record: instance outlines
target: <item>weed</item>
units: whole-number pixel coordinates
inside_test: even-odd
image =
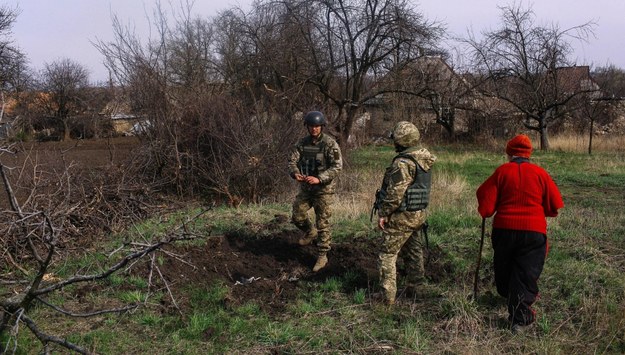
[[[161,318],[160,317],[156,315],[151,313],[147,313],[140,316],[139,320],[139,324],[147,326],[153,326],[151,327],[157,326],[161,322]]]
[[[121,293],[119,297],[123,302],[130,303],[140,303],[144,301],[147,295],[138,290],[132,290],[130,291],[125,291]]]
[[[286,344],[295,337],[294,330],[293,326],[288,322],[269,322],[266,326],[259,334],[259,340],[262,344],[273,346]]]
[[[353,300],[355,304],[362,304],[365,302],[366,296],[366,290],[364,289],[360,289],[356,290],[353,296]]]
[[[421,325],[419,321],[411,320],[402,323],[400,327],[400,342],[405,345],[411,350],[421,353],[427,350],[428,346],[428,337],[423,326]]]
[[[248,302],[243,305],[237,308],[236,311],[237,314],[246,317],[250,317],[259,315],[261,310],[257,303],[253,302]]]
[[[339,278],[333,277],[329,277],[321,286],[321,290],[327,292],[338,292],[342,287],[341,281]]]
[[[549,334],[552,328],[549,319],[544,315],[540,316],[537,321],[537,325],[539,328],[541,333],[544,334]]]
[[[299,317],[305,316],[305,315],[316,312],[319,309],[312,304],[312,303],[298,299],[295,303],[295,304],[289,306],[290,311],[296,316]]]
[[[455,332],[461,331],[464,332],[477,332],[481,327],[482,320],[476,303],[469,297],[470,293],[465,290],[458,292],[451,292],[446,295],[441,305],[442,311],[442,315],[445,320],[445,329]]]

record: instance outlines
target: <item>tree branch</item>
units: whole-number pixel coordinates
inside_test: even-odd
[[[75,317],[89,317],[102,314],[113,313],[121,313],[136,309],[139,305],[130,305],[125,307],[101,310],[89,313],[75,313],[67,311],[48,302],[39,297],[34,298],[40,302],[60,313],[70,316]]]
[[[21,319],[36,337],[47,347],[47,344],[51,342],[58,344],[66,348],[77,352],[84,355],[91,354],[87,350],[64,339],[46,334],[39,329],[34,321],[24,314],[22,314]]]

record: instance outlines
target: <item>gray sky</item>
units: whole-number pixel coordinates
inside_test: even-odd
[[[146,30],[148,23],[146,14],[152,15],[155,0],[1,0],[3,4],[12,7],[18,6],[21,12],[13,28],[14,43],[25,52],[33,69],[40,70],[46,64],[62,58],[69,58],[87,67],[92,81],[106,81],[107,74],[102,62],[102,57],[92,43],[98,40],[112,40],[111,14],[116,14],[124,24],[135,24],[138,33]],[[540,25],[555,23],[564,29],[592,21],[596,22],[595,35],[587,44],[572,43],[576,49],[572,59],[579,65],[603,66],[611,63],[625,70],[625,26],[623,19],[625,12],[625,0],[597,0],[587,1],[555,0],[542,0],[533,2],[523,1],[523,7],[531,6]],[[512,4],[512,1],[483,0],[413,0],[419,10],[429,19],[445,23],[450,33],[465,37],[470,27],[476,34],[484,30],[498,27],[501,13],[497,6]],[[197,0],[193,6],[194,14],[205,17],[214,16],[218,11],[237,5],[249,10],[252,0]],[[180,0],[162,0],[163,8],[170,10],[170,3],[179,4]],[[148,37],[147,30],[144,38]]]

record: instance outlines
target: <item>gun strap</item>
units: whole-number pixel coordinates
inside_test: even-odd
[[[427,254],[426,259],[426,265],[429,264],[430,259],[430,255],[429,240],[427,231],[429,226],[428,222],[426,221],[422,224],[421,229],[422,231],[424,236],[426,249]]]

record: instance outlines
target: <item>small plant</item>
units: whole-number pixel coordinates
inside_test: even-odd
[[[324,284],[321,287],[322,290],[328,292],[338,292],[341,288],[342,285],[340,280],[338,278],[334,277],[330,277],[330,278],[326,280]]]
[[[353,298],[354,303],[358,304],[362,304],[365,302],[366,296],[366,290],[364,289],[359,289],[354,293]]]
[[[147,313],[147,314],[142,315],[139,320],[139,323],[143,325],[150,326],[155,326],[159,324],[161,320],[161,317],[151,313]]]
[[[314,291],[311,295],[311,297],[310,301],[313,306],[317,308],[319,308],[323,307],[324,302],[325,302],[323,293],[322,293],[318,291]]]
[[[261,310],[258,304],[254,302],[248,302],[243,305],[239,307],[236,309],[236,313],[239,315],[247,317],[251,317],[260,314]]]
[[[136,276],[130,276],[127,281],[134,287],[142,289],[144,289],[148,287],[148,284],[145,278]]]
[[[17,132],[12,138],[13,141],[22,142],[26,142],[30,140],[31,138],[29,134],[25,131],[23,130],[21,130]]]
[[[414,351],[421,353],[427,351],[428,342],[428,338],[425,331],[419,322],[412,320],[408,320],[401,325],[400,332],[400,341]]]
[[[318,310],[317,309],[312,303],[301,300],[297,300],[295,304],[289,307],[292,313],[296,316],[300,317],[314,312]]]
[[[223,323],[219,322],[217,318],[219,314],[195,313],[189,318],[188,326],[184,329],[184,333],[187,339],[192,339],[197,338],[203,333],[208,331],[212,333],[216,331],[221,331],[224,327]]]
[[[472,298],[466,296],[470,293],[461,291],[459,292],[448,292],[441,305],[445,322],[445,327],[447,330],[454,331],[475,332],[479,330],[482,322],[477,305]]]
[[[190,290],[191,298],[191,302],[194,308],[202,308],[208,305],[217,305],[222,303],[227,297],[230,292],[230,288],[223,282],[215,282],[214,284],[210,285],[208,289],[196,288]]]
[[[548,318],[544,315],[543,315],[537,320],[537,324],[542,334],[548,334],[551,330],[551,324]]]
[[[270,322],[264,329],[259,336],[259,339],[261,343],[272,346],[287,344],[289,341],[295,337],[294,330],[293,326],[290,323],[286,322],[279,323],[275,322]]]
[[[131,291],[127,291],[120,294],[119,297],[121,300],[127,303],[140,303],[144,302],[147,295],[142,292],[138,290],[133,290]]]

